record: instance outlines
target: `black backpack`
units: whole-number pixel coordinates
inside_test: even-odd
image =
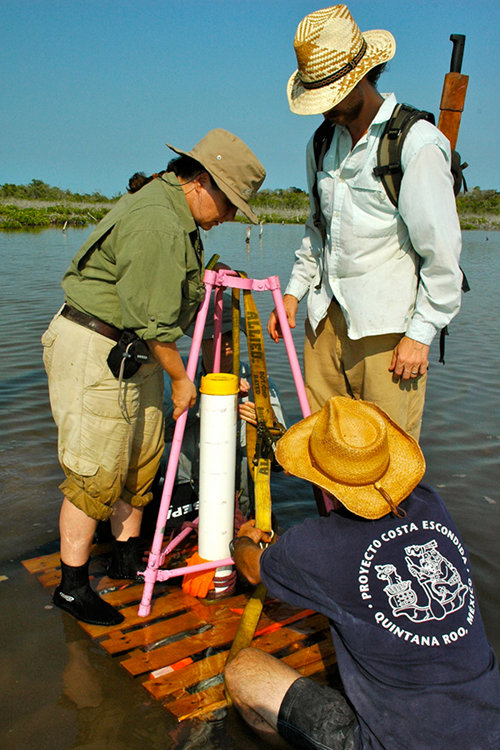
[[[413,124],[421,118],[435,124],[434,114],[423,110],[419,110],[407,104],[400,103],[396,105],[390,118],[387,123],[379,143],[377,154],[377,165],[373,171],[374,175],[380,177],[388,197],[393,205],[397,207],[403,172],[401,162],[401,156],[405,138]],[[322,170],[325,155],[329,148],[334,134],[335,124],[326,120],[316,130],[313,137],[313,147],[317,172]],[[453,179],[455,196],[459,193],[462,188],[467,189],[463,171],[468,165],[462,162],[458,151],[452,150],[450,168]],[[320,233],[324,244],[326,237],[326,231],[321,210],[317,183],[315,179],[312,190],[315,209],[313,217],[313,221]],[[444,364],[444,340],[449,331],[446,327],[441,330],[440,337],[440,354],[439,361]],[[471,288],[462,269],[462,291],[467,292]]]

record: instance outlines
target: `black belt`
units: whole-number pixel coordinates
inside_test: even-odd
[[[98,319],[76,309],[67,304],[65,304],[61,312],[61,315],[73,322],[83,326],[117,342],[120,338],[123,332],[120,330]]]

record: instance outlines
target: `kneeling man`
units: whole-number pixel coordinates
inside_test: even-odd
[[[430,488],[420,483],[426,467],[418,443],[372,403],[334,396],[320,410],[292,427],[277,444],[276,457],[286,471],[314,483],[336,498],[338,508],[326,517],[310,519],[284,533],[275,543],[263,550],[258,544],[269,537],[248,521],[234,541],[234,557],[237,567],[251,583],[263,582],[271,595],[296,606],[314,609],[328,617],[344,692],[306,678],[280,660],[253,647],[243,650],[226,666],[226,684],[234,704],[254,730],[270,742],[278,743],[280,735],[295,747],[343,749],[418,749],[489,750],[500,746],[500,682],[496,657],[486,638],[475,595],[468,554],[441,498]]]

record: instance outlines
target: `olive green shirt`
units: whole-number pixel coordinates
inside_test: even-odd
[[[172,343],[181,336],[192,320],[204,294],[203,277],[203,249],[197,228],[178,180],[171,172],[160,178],[156,178],[136,193],[124,195],[98,225],[74,258],[62,281],[66,303],[119,329],[132,329],[143,339]]]

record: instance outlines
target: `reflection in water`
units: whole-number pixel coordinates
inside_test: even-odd
[[[62,677],[62,700],[72,704],[76,711],[76,719],[77,737],[74,743],[69,746],[73,750],[103,750],[103,748],[113,748],[117,750],[127,750],[130,746],[127,741],[128,728],[124,724],[128,725],[130,707],[125,704],[118,691],[114,696],[112,681],[103,682],[98,670],[98,660],[95,653],[96,647],[81,629],[77,622],[64,614],[63,622],[68,658]]]
[[[97,645],[91,641],[72,618],[61,613],[67,652],[67,661],[62,674],[62,695],[59,705],[73,709],[75,713],[76,738],[69,744],[63,746],[74,750],[130,750],[134,748],[190,750],[201,748],[208,750],[237,750],[242,744],[234,744],[225,727],[226,709],[217,710],[209,721],[195,720],[178,724],[173,721],[168,722],[166,711],[152,723],[145,692],[143,702],[129,700],[123,690],[122,680],[131,679],[121,670],[103,673],[104,662],[112,657],[103,653]]]
[[[243,746],[238,744],[234,744],[233,740],[228,734],[226,728],[225,720],[228,714],[228,709],[220,709],[213,714],[208,721],[197,721],[185,722],[181,724],[175,729],[170,732],[173,743],[170,750],[198,750],[198,748],[206,748],[212,750],[237,750]]]
[[[24,685],[25,675],[35,668],[38,676],[30,681],[26,699],[9,704],[9,728],[0,730],[1,750],[88,748],[95,750],[190,748],[243,748],[251,750],[261,747],[231,711],[211,723],[195,722],[178,726],[163,708],[151,701],[142,687],[63,613],[42,610],[51,604],[46,592],[17,565],[1,585],[19,616],[5,619],[2,632],[10,646],[0,654],[6,686]],[[490,639],[500,653],[498,577],[500,572],[499,547],[500,392],[498,385],[500,350],[497,322],[500,318],[500,233],[465,232],[462,264],[473,290],[463,297],[463,310],[450,327],[445,367],[437,363],[437,350],[433,351],[421,442],[428,464],[426,479],[443,495],[471,553],[480,605]],[[49,410],[46,382],[41,361],[40,335],[62,303],[61,276],[91,229],[77,230],[0,234],[0,255],[2,262],[1,328],[2,366],[0,385],[0,509],[4,531],[0,562],[36,556],[38,546],[52,544],[51,551],[57,548],[61,471],[57,463],[56,434]],[[245,224],[219,226],[204,237],[207,259],[217,251],[223,261],[257,279],[278,274],[284,289],[303,227],[266,225],[259,237],[245,243]],[[310,487],[299,480],[273,475],[273,505],[281,526],[287,527],[316,512]],[[301,417],[283,344],[276,345],[266,338],[265,343],[269,372],[279,387],[289,425]],[[273,305],[270,293],[254,294],[264,326]],[[299,356],[302,352],[305,301],[293,334]],[[65,627],[67,658],[63,666],[59,630],[61,621]],[[36,640],[36,664],[22,665],[34,648],[26,639]],[[16,629],[21,621],[24,625],[21,639]],[[484,310],[488,311],[488,326],[484,322]],[[186,341],[179,347],[186,353]],[[34,601],[38,609],[33,618]]]
[[[92,666],[89,656],[90,641],[84,635],[77,624],[79,632],[71,638],[66,635],[66,642],[68,653],[68,660],[63,673],[63,695],[74,704],[77,709],[96,708],[102,703],[102,689],[96,671]],[[65,624],[70,622],[70,618],[65,618]]]
[[[62,674],[62,701],[72,705],[76,711],[77,739],[69,747],[73,750],[128,750],[132,747],[166,747],[155,743],[151,726],[144,722],[144,718],[133,706],[127,705],[118,686],[111,681],[103,682],[98,666],[104,656],[73,619],[64,615],[63,621],[68,659]],[[209,720],[196,720],[183,722],[168,730],[171,750],[237,750],[243,746],[235,743],[228,732],[225,721],[229,711],[225,708],[215,711]],[[163,732],[158,740],[164,744],[165,738]]]

